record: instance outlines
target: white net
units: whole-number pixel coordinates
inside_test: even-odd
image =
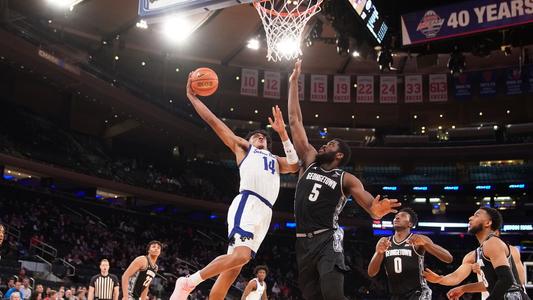
[[[320,11],[320,5],[323,0],[264,0],[254,2],[254,5],[260,16],[265,30],[267,41],[267,57],[269,61],[280,61],[283,59],[292,60],[300,56],[302,52],[300,47],[302,35],[306,24],[310,18]]]

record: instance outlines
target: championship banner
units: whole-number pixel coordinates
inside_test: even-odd
[[[448,99],[447,89],[448,91],[447,82],[447,74],[429,74],[429,102],[446,102]]]
[[[409,75],[404,77],[405,85],[404,92],[405,90],[405,103],[423,103],[423,90],[422,75]]]
[[[488,71],[484,71],[480,72],[479,77],[479,90],[480,96],[484,97],[485,96],[492,96],[496,95],[497,91],[496,79],[497,81],[496,71],[492,70],[486,70]]]
[[[334,76],[334,89],[333,102],[344,103],[349,103],[351,95],[350,76],[346,76],[342,75],[344,76]]]
[[[311,75],[311,86],[310,101],[317,102],[327,102],[327,75]]]
[[[265,83],[264,81],[263,96],[265,98],[280,99],[280,80],[281,76],[280,73],[276,72],[265,71],[264,75]]]
[[[381,76],[380,79],[380,103],[397,103],[397,77],[395,76]]]
[[[250,69],[242,69],[241,88],[241,95],[253,96],[257,96],[258,94],[258,70]]]
[[[463,73],[458,76],[454,78],[454,90],[455,98],[458,99],[471,99],[472,93],[472,86],[471,82],[472,74],[468,73]]]
[[[505,76],[506,94],[508,95],[512,95],[521,94],[522,92],[522,78],[521,73],[519,68],[510,68],[505,70]]]
[[[372,76],[357,76],[357,93],[356,102],[359,103],[374,103],[374,77]]]
[[[473,0],[443,6],[439,6],[431,9],[419,11],[407,14],[401,16],[402,38],[403,45],[408,45],[421,43],[460,36],[519,25],[521,25],[533,22],[533,0]]]

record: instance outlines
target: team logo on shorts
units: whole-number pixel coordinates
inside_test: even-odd
[[[444,19],[437,15],[435,11],[429,9],[424,15],[417,27],[417,31],[419,31],[427,37],[425,38],[432,38],[436,36],[442,27],[443,23],[444,23]]]

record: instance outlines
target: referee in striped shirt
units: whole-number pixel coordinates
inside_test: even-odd
[[[86,300],[118,300],[119,294],[119,283],[117,275],[109,274],[109,261],[106,259],[102,259],[100,263],[100,274],[93,276],[90,282],[89,288],[88,299]]]

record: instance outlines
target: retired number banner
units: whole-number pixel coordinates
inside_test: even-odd
[[[258,94],[258,72],[257,70],[249,69],[242,69],[241,88],[241,95],[253,96],[257,96]]]
[[[311,87],[310,100],[314,102],[327,102],[327,75],[311,75]]]
[[[423,96],[422,75],[410,75],[404,77],[405,86],[404,91],[405,89],[405,103],[419,103],[423,102]]]
[[[264,84],[263,95],[266,98],[280,99],[280,73],[276,72],[265,71],[265,75],[264,76],[265,80]]]
[[[374,101],[374,80],[373,76],[358,76],[357,79],[357,93],[356,102],[359,103],[373,103]]]
[[[380,103],[397,103],[397,77],[395,76],[381,76],[380,79]]]
[[[350,101],[351,94],[350,81],[350,76],[342,76],[338,75],[340,76],[334,76],[334,91],[333,100],[334,102],[343,103],[349,103]]]
[[[447,75],[445,74],[429,74],[429,102],[445,102],[448,100]]]

